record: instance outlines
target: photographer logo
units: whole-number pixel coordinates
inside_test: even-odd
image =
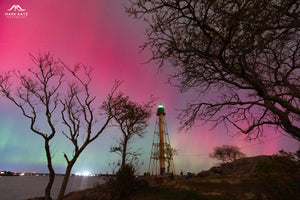
[[[26,18],[28,16],[28,12],[24,12],[27,10],[25,9],[24,9],[19,5],[12,5],[8,10],[7,8],[7,12],[5,12],[6,19],[7,18]]]

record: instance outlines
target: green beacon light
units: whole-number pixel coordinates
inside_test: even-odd
[[[164,109],[164,105],[160,104],[158,105],[158,109]]]
[[[163,104],[159,104],[157,109],[157,113],[155,113],[159,116],[161,114],[165,115],[164,109],[164,105]]]

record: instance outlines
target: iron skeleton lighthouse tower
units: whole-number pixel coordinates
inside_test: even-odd
[[[171,173],[175,174],[175,169],[173,161],[173,149],[170,144],[169,137],[165,120],[165,116],[166,114],[164,110],[164,106],[160,103],[158,106],[156,115],[158,116],[156,122],[151,153],[149,167],[149,173],[152,175],[158,175],[158,174],[162,175],[167,173]],[[167,167],[166,169],[166,165],[167,163]]]

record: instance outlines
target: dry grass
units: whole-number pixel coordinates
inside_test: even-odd
[[[208,178],[201,178],[181,179],[177,178],[173,180],[167,178],[161,179],[152,179],[148,178],[149,186],[137,190],[126,199],[130,200],[179,200],[183,199],[200,200],[235,200],[241,199],[248,200],[263,199],[262,195],[263,191],[256,185],[256,180],[252,178],[224,177],[212,177]],[[105,185],[98,186],[94,188],[71,193],[65,196],[64,200],[81,200],[114,199],[108,187]]]

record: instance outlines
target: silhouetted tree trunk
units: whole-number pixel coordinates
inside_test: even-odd
[[[62,200],[64,196],[71,173],[72,168],[74,165],[81,152],[77,152],[73,157],[72,160],[69,161],[67,160],[67,166],[65,172],[64,178],[62,183],[61,186],[57,200]],[[66,154],[65,153],[65,158],[67,159]]]
[[[125,136],[124,139],[123,149],[122,154],[122,159],[121,168],[123,168],[125,166],[126,162],[127,151],[128,137]]]
[[[50,149],[49,142],[49,140],[45,140],[45,148],[47,160],[47,165],[49,172],[49,180],[47,185],[45,189],[45,200],[50,200],[51,198],[51,191],[55,178],[55,172],[53,168]]]

